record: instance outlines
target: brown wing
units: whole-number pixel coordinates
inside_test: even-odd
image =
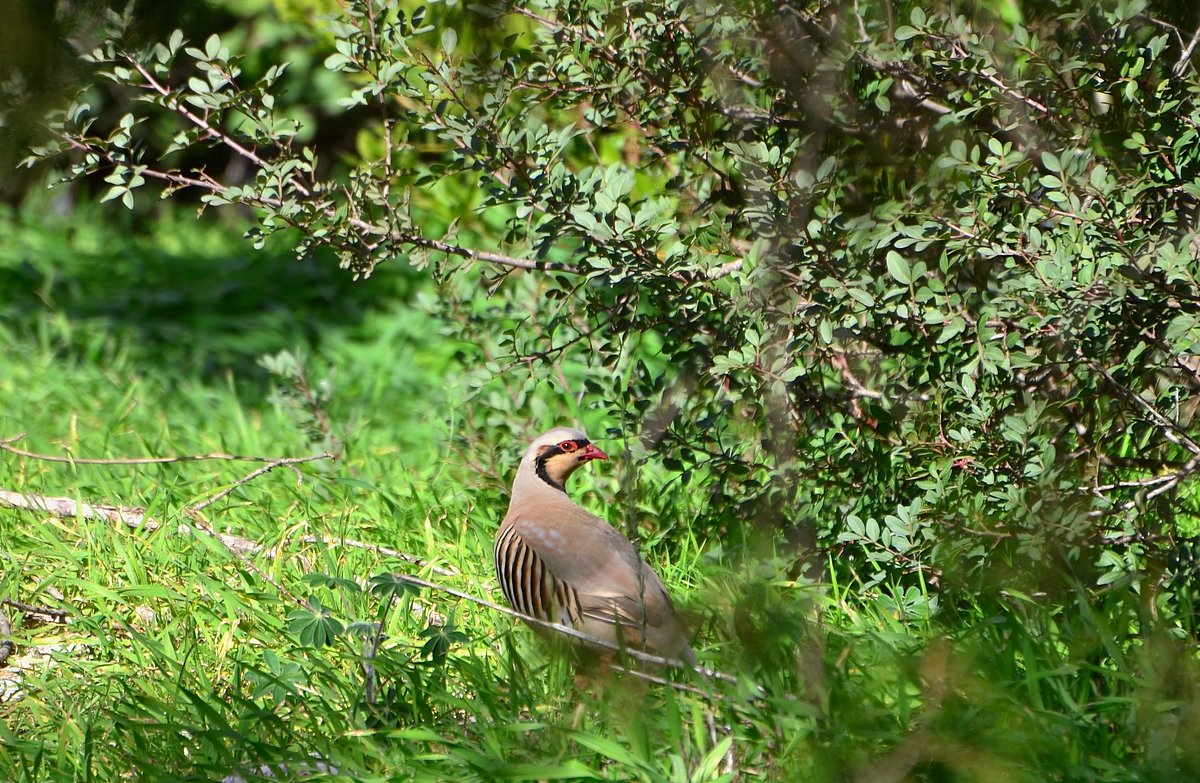
[[[598,520],[592,525],[586,512],[570,509],[560,515],[558,524],[546,525],[518,516],[498,537],[497,548],[515,552],[506,556],[516,560],[516,549],[528,550],[527,556],[537,560],[539,574],[545,574],[557,588],[570,596],[569,612],[563,613],[574,628],[603,640],[669,655],[688,654],[685,632],[676,619],[670,599],[659,577],[636,553],[626,539],[605,523]],[[515,589],[509,599],[515,605],[530,593],[531,589]],[[512,582],[520,588],[520,579]]]

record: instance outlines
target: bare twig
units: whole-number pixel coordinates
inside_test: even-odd
[[[743,268],[744,262],[742,258],[729,262],[707,272],[707,276],[709,280],[716,280],[737,272]]]
[[[9,638],[12,633],[12,629],[7,617],[4,612],[0,609],[0,667],[4,666],[9,658],[15,650],[15,643]]]
[[[401,560],[445,577],[454,577],[460,575],[456,569],[433,565],[428,561],[414,555],[375,544],[350,539],[338,538],[328,539],[310,535],[298,539],[304,543],[343,546],[371,552]]]
[[[1170,491],[1200,468],[1200,454],[1190,460],[1179,470],[1168,474],[1150,477],[1145,479],[1112,483],[1092,488],[1092,493],[1102,498],[1105,491],[1122,488],[1141,489],[1152,487],[1143,497],[1135,497],[1113,508],[1094,510],[1088,514],[1089,519],[1105,516],[1117,511],[1125,511],[1134,508],[1141,502],[1152,499]]]
[[[1104,368],[1095,362],[1085,359],[1084,364],[1103,377],[1120,395],[1145,411],[1148,415],[1158,426],[1160,431],[1167,440],[1186,449],[1200,458],[1200,447],[1181,426],[1157,410],[1139,395],[1118,381]]]
[[[11,445],[23,439],[26,436],[22,433],[11,437],[0,440],[0,449],[22,457],[41,461],[70,464],[103,465],[135,465],[162,464],[214,460],[256,462],[271,462],[274,458],[259,456],[237,455],[215,452],[206,454],[153,457],[89,458],[78,458],[68,455],[48,455],[24,450]]]
[[[710,691],[690,684],[674,681],[651,673],[614,662],[609,662],[606,667],[611,671],[629,676],[659,685],[672,687],[674,689],[692,694],[710,701],[714,700],[717,695]]]
[[[143,509],[104,505],[95,505],[60,497],[49,497],[38,495],[28,495],[0,490],[0,506],[23,510],[43,512],[59,518],[70,518],[99,519],[110,522],[117,522],[132,527],[139,527],[147,523],[153,529],[158,527],[157,523],[147,519]]]
[[[389,237],[394,241],[467,259],[482,261],[524,270],[551,271],[560,271],[574,274],[579,272],[575,267],[557,262],[543,262],[524,259],[486,251],[481,251],[440,241],[401,232],[392,232]],[[364,221],[350,220],[351,223],[362,229],[378,228]]]
[[[451,595],[512,617],[520,619],[528,623],[586,643],[590,646],[609,650],[639,661],[667,667],[694,671],[704,677],[734,684],[738,682],[737,678],[719,671],[700,666],[690,666],[679,660],[660,656],[624,646],[595,637],[568,626],[543,620],[520,612],[468,593],[403,573],[394,573],[394,577],[404,582]]]
[[[27,616],[40,616],[51,621],[59,623],[63,623],[70,617],[70,613],[65,610],[27,604],[10,599],[0,599],[0,604],[7,605],[12,607]]]
[[[1200,39],[1200,28],[1199,26],[1192,36],[1189,42],[1184,49],[1174,68],[1175,76],[1182,76],[1190,63],[1190,58]]]
[[[1200,470],[1200,445],[1193,440],[1182,426],[1158,410],[1134,391],[1118,381],[1108,370],[1093,361],[1085,360],[1084,364],[1103,378],[1120,395],[1144,411],[1166,440],[1189,451],[1193,456],[1178,470],[1171,473],[1139,480],[1113,483],[1092,488],[1092,493],[1103,498],[1103,491],[1122,488],[1138,489],[1152,487],[1143,498],[1136,497],[1121,504],[1114,509],[1100,509],[1089,513],[1089,517],[1097,517],[1134,508],[1140,502],[1152,499],[1172,490],[1182,481]]]
[[[298,464],[325,459],[334,459],[334,455],[329,452],[301,457],[276,459],[249,473],[222,490],[205,499],[185,508],[183,513],[195,517],[201,511],[227,496],[239,487],[266,473],[280,467],[291,467]],[[302,474],[297,473],[298,481]]]
[[[1142,479],[1125,481],[1119,481],[1103,485],[1099,485],[1091,488],[1093,493],[1100,494],[1119,489],[1142,489],[1166,483],[1175,483],[1182,477],[1196,470],[1197,460],[1191,460],[1179,471],[1168,474],[1158,475]]]

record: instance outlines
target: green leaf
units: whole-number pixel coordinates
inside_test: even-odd
[[[601,737],[591,733],[579,730],[571,730],[564,733],[574,741],[596,752],[610,760],[635,769],[642,767],[640,761],[626,748],[612,739]]]
[[[876,301],[873,295],[869,292],[863,289],[857,288],[847,288],[847,294],[856,301],[868,308],[874,307]]]
[[[310,609],[296,609],[289,614],[289,632],[295,634],[303,645],[318,648],[327,646],[344,631],[344,625],[337,619],[314,598],[309,598]]]
[[[1181,353],[1191,351],[1195,344],[1194,337],[1196,333],[1198,322],[1196,316],[1184,313],[1177,316],[1170,321],[1166,330],[1165,339],[1172,350]]]
[[[690,778],[691,783],[716,783],[732,779],[732,774],[717,775],[719,768],[729,752],[733,741],[732,737],[727,736],[721,740],[711,749],[705,755],[693,772]]]
[[[906,259],[894,251],[888,251],[886,258],[887,268],[892,277],[898,282],[904,285],[909,285],[913,282],[912,271],[910,264]]]
[[[420,587],[404,579],[402,574],[388,572],[374,576],[370,580],[370,590],[371,594],[381,598],[391,598],[398,599],[406,594],[415,595],[419,594]]]

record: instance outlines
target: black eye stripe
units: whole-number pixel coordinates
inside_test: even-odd
[[[590,445],[590,441],[582,439],[570,439],[542,447],[539,451],[539,459],[547,459],[560,454],[567,454],[575,452],[585,448]]]

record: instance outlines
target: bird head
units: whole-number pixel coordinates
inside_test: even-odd
[[[607,459],[607,455],[590,441],[583,432],[571,428],[559,427],[544,433],[534,440],[526,452],[522,462],[522,468],[532,470],[536,476],[557,489],[563,490],[567,479],[578,467],[591,460],[600,459]]]

